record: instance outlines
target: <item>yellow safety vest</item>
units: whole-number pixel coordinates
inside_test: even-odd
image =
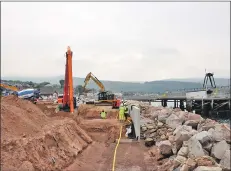
[[[106,112],[101,112],[101,118],[106,118]]]
[[[119,108],[120,112],[120,113],[124,113],[125,112],[125,108],[122,106]]]

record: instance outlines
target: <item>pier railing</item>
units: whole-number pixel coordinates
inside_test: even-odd
[[[141,96],[125,97],[125,99],[142,100],[154,99],[166,97],[171,98],[184,98],[186,97],[186,93],[190,92],[205,91],[205,89],[200,88],[197,88],[193,89],[188,89],[172,91],[168,91],[164,93],[160,93],[153,95],[145,95]],[[230,86],[222,86],[211,90],[213,90],[213,92],[210,97],[211,98],[230,98]]]

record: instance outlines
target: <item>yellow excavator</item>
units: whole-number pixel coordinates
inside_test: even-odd
[[[90,72],[91,73],[88,73],[84,81],[84,85],[83,86],[85,92],[85,89],[91,78],[94,81],[100,89],[100,92],[98,94],[98,101],[94,103],[96,104],[94,105],[112,105],[112,108],[119,108],[120,102],[120,100],[116,98],[114,94],[109,92],[110,91],[105,91],[105,88],[101,81]]]
[[[6,84],[2,84],[1,82],[0,87],[2,87],[8,90],[15,91],[16,92],[20,90],[17,88],[18,87],[8,85]]]

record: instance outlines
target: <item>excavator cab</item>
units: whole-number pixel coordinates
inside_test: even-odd
[[[98,101],[104,100],[108,100],[108,93],[105,91],[106,92],[102,92],[98,93]]]
[[[98,95],[98,101],[107,100],[115,100],[115,95],[112,93],[107,92],[109,91],[103,91],[105,92],[100,92]]]

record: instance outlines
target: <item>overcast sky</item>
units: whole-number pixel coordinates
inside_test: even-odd
[[[229,2],[197,2],[192,3],[182,2],[111,2],[35,2],[31,3],[27,2],[2,2],[1,8],[1,75],[6,76],[43,77],[64,75],[65,67],[65,57],[66,47],[70,45],[73,52],[73,76],[85,77],[90,71],[100,79],[105,80],[138,81],[147,81],[171,78],[204,77],[205,69],[210,72],[214,72],[216,77],[229,77],[230,73],[230,9]]]

